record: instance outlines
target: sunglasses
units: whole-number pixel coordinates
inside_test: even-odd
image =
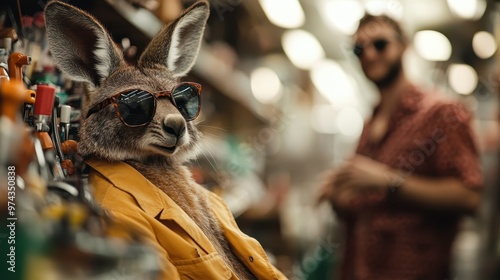
[[[129,127],[136,127],[145,126],[149,124],[153,118],[156,112],[157,103],[157,99],[161,97],[169,97],[174,106],[177,108],[186,121],[191,121],[197,118],[200,112],[201,106],[201,100],[200,95],[202,86],[198,84],[190,82],[185,82],[176,86],[170,91],[165,91],[154,93],[138,89],[127,90],[116,94],[97,104],[90,109],[87,115],[87,118],[111,104],[116,108],[117,117],[121,120],[123,124]]]
[[[369,45],[373,45],[373,46],[378,53],[382,53],[386,48],[389,42],[388,40],[384,39],[377,39],[365,45],[359,44],[355,44],[353,51],[356,56],[360,58],[361,57],[362,57],[364,51]]]

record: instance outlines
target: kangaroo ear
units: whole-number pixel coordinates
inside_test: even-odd
[[[147,68],[151,68],[158,64],[166,66],[172,73],[174,77],[180,77],[185,75],[190,71],[194,64],[200,48],[203,34],[209,14],[209,4],[205,1],[201,1],[194,4],[183,13],[183,14],[170,24],[161,30],[159,34],[155,36],[139,59],[139,66]]]
[[[59,68],[73,79],[79,81],[89,82],[94,86],[99,86],[103,80],[113,72],[120,64],[124,63],[122,55],[113,42],[110,36],[100,23],[91,16],[85,12],[67,4],[56,1],[48,3],[45,9],[46,25],[46,31],[48,39],[48,43],[52,56]]]

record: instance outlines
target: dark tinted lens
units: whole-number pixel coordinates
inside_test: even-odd
[[[191,120],[195,119],[198,114],[200,102],[199,98],[198,89],[196,86],[188,84],[182,84],[176,88],[172,93],[172,98],[175,104],[180,112],[186,120]]]
[[[120,95],[117,100],[119,113],[123,120],[127,125],[134,126],[142,125],[146,124],[150,122],[153,116],[154,112],[154,99],[153,95],[145,91],[139,90],[131,90],[133,91],[126,92]]]
[[[374,46],[376,50],[380,52],[384,50],[386,47],[388,43],[388,41],[384,39],[378,39],[380,40],[375,40],[373,43]]]
[[[354,54],[358,57],[362,57],[361,56],[363,53],[364,47],[362,45],[356,44],[353,49]]]

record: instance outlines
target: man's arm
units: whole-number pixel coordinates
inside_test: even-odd
[[[480,189],[476,186],[469,186],[457,179],[452,177],[435,179],[436,178],[427,178],[414,175],[406,178],[403,183],[399,186],[397,191],[394,195],[394,200],[404,203],[410,203],[424,208],[446,212],[474,213],[479,206],[481,201],[481,194]],[[388,191],[389,187],[389,181],[379,187],[383,190]]]
[[[330,195],[330,200],[342,207],[342,205],[349,205],[357,196],[361,196],[365,193],[388,193],[391,182],[396,182],[402,179],[402,184],[398,186],[398,190],[394,195],[394,200],[403,203],[410,203],[416,206],[434,210],[449,212],[472,213],[476,210],[480,203],[481,197],[480,186],[469,186],[454,177],[430,178],[413,175],[408,176],[404,178],[398,177],[397,172],[385,165],[363,156],[357,155],[347,164],[338,170],[330,181],[332,190]]]
[[[410,203],[419,207],[441,211],[461,213],[473,213],[480,204],[482,179],[478,153],[474,143],[472,130],[470,126],[471,116],[464,107],[453,104],[438,104],[434,109],[425,123],[431,124],[442,132],[435,150],[427,160],[435,175],[439,174],[440,178],[411,174],[402,177],[401,173],[388,166],[361,155],[357,155],[330,174],[321,190],[320,197],[328,199],[338,208],[351,207],[358,201],[365,201],[371,197],[370,201],[377,203],[383,200],[391,185],[396,182],[402,182],[394,196],[394,202]]]

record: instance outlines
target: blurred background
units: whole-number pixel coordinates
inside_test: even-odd
[[[465,0],[212,0],[211,13],[200,54],[193,70],[185,79],[203,84],[201,115],[198,126],[205,136],[202,153],[192,165],[193,174],[198,181],[223,196],[242,230],[260,241],[277,267],[291,279],[332,279],[339,261],[340,225],[329,205],[316,205],[316,196],[322,173],[340,163],[354,151],[365,121],[379,100],[374,86],[367,82],[352,49],[352,35],[365,12],[376,15],[386,14],[400,21],[413,42],[405,56],[405,67],[412,80],[428,88],[438,88],[451,98],[459,100],[475,115],[474,124],[480,149],[485,179],[485,191],[481,209],[475,217],[466,218],[454,246],[453,279],[500,279],[500,193],[499,108],[500,54],[497,49],[500,41],[500,1]],[[125,52],[128,60],[133,63],[160,28],[175,18],[195,0],[71,0],[66,2],[86,10],[102,22]],[[9,38],[8,30],[16,30],[21,50],[32,57],[32,63],[25,71],[32,84],[42,81],[58,85],[58,93],[74,110],[77,121],[82,88],[79,84],[66,81],[52,64],[46,48],[42,11],[47,1],[3,0],[1,5],[2,38]]]

